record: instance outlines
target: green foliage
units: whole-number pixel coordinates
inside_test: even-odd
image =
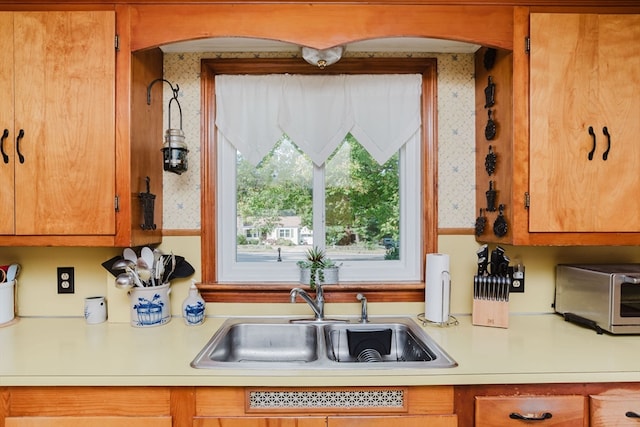
[[[400,258],[399,246],[394,246],[388,249],[387,248],[384,259],[387,260],[399,260]]]
[[[275,245],[278,246],[291,246],[295,244],[291,241],[292,240],[287,239],[280,238],[276,240]]]
[[[349,133],[341,147],[328,159],[325,173],[326,191],[326,243],[333,245],[350,245],[357,241],[377,244],[383,236],[390,235],[397,241],[399,226],[399,162],[397,153],[383,165],[379,165]],[[284,137],[257,167],[253,167],[239,155],[237,166],[237,207],[239,215],[257,229],[262,239],[277,227],[282,216],[294,215],[301,217],[301,225],[312,229],[312,164],[288,138]]]
[[[341,225],[345,234],[357,234],[362,241],[378,241],[383,235],[390,234],[397,236],[399,228],[399,162],[397,153],[383,165],[378,164],[350,133],[345,140],[346,147],[336,153],[328,163],[326,196],[327,194],[327,226]],[[348,175],[342,172],[348,168]],[[345,223],[351,227],[345,229]],[[352,243],[348,238],[347,244]],[[336,242],[342,240],[334,238]]]
[[[258,166],[254,167],[239,156],[237,162],[237,212],[244,219],[251,219],[252,225],[256,227],[263,238],[278,225],[280,218],[283,214],[293,214],[301,217],[304,225],[311,225],[312,219],[311,168],[293,145],[283,139],[276,146],[261,162]]]

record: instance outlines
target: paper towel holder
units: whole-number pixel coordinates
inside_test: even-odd
[[[426,319],[425,313],[419,313],[417,316],[417,320],[424,326],[431,326],[446,327],[455,326],[459,324],[459,322],[455,316],[449,314],[447,321],[441,322],[437,322]]]

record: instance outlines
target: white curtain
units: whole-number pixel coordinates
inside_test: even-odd
[[[237,75],[216,75],[216,124],[221,134],[253,165],[257,165],[284,133],[319,166],[323,164],[350,131],[378,163],[383,164],[421,128],[421,75],[353,75],[323,76],[285,75],[259,76]]]

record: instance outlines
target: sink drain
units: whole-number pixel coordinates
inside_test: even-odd
[[[357,358],[358,363],[359,362],[381,362],[382,360],[382,356],[377,350],[370,348],[362,350],[358,355]]]

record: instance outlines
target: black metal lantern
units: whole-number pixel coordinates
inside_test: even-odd
[[[188,167],[187,155],[188,151],[182,126],[182,111],[178,99],[179,87],[176,83],[175,87],[167,80],[160,78],[151,82],[147,89],[147,104],[151,105],[151,88],[157,82],[162,81],[167,83],[171,88],[173,95],[168,104],[168,128],[165,132],[163,148],[163,167],[164,171],[175,173],[179,175],[187,171]],[[178,107],[180,118],[180,129],[175,129],[171,128],[171,106],[174,101]]]

